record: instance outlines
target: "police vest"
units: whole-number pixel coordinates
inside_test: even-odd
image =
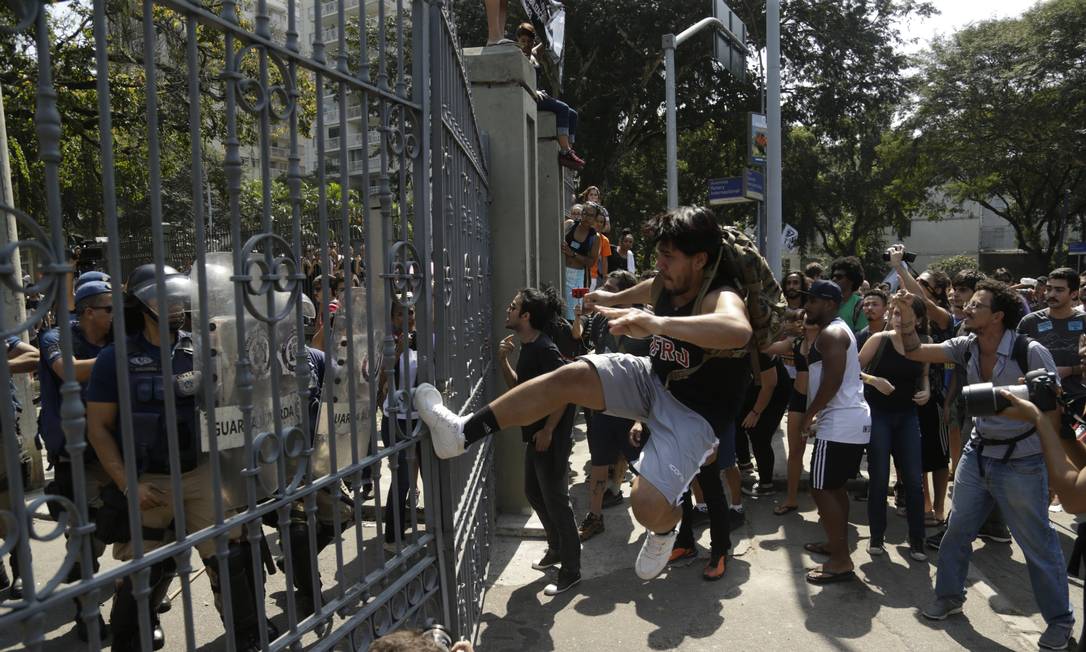
[[[168,435],[166,420],[166,392],[174,392],[178,443],[181,472],[191,471],[197,465],[199,449],[195,407],[197,387],[193,370],[193,344],[190,336],[182,331],[172,351],[173,378],[164,377],[159,353],[140,346],[138,338],[129,338],[128,371],[134,441],[139,472],[168,474],[170,470]],[[120,447],[120,429],[116,433]]]

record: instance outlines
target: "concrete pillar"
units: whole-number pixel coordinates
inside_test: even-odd
[[[33,375],[28,373],[14,376],[17,397],[24,407],[18,426],[23,434],[23,446],[31,452],[32,464],[30,486],[23,489],[40,487],[44,482],[44,468],[41,454],[32,443],[37,428],[31,383]],[[8,148],[2,87],[0,90],[0,206],[15,207],[8,154]],[[2,326],[6,328],[25,321],[27,317],[25,307],[25,296],[13,293],[5,287],[0,295],[3,308],[0,312],[3,317]],[[16,218],[6,211],[0,214],[0,246],[19,240]],[[22,275],[20,252],[17,248],[12,254],[11,261],[20,284]],[[4,475],[3,464],[3,454],[0,450],[0,475]],[[24,342],[28,340],[28,333],[24,332],[20,334]]]
[[[562,235],[562,228],[566,205],[563,173],[565,169],[558,164],[558,146],[555,114],[544,111],[538,113],[538,183],[539,227],[538,240],[540,244],[539,262],[541,284],[550,284],[561,291],[563,284],[563,262],[560,248]]]
[[[496,344],[509,333],[504,329],[504,308],[520,287],[538,284],[540,279],[538,190],[537,121],[534,72],[526,58],[515,47],[465,48],[465,66],[472,88],[476,118],[480,129],[489,135],[489,161],[491,252],[491,284],[494,313],[490,335]],[[498,509],[507,513],[531,513],[523,489],[523,464],[524,448],[518,428],[495,434]],[[495,367],[495,386],[499,392],[507,391],[501,376]]]

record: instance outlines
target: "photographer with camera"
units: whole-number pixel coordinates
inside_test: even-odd
[[[999,506],[1026,558],[1032,588],[1047,627],[1038,644],[1045,649],[1066,649],[1074,626],[1062,550],[1048,519],[1048,481],[1037,428],[997,413],[1003,404],[994,386],[1014,386],[1025,375],[1032,395],[1052,398],[1041,405],[1054,428],[1058,425],[1054,388],[1059,385],[1054,361],[1044,345],[1014,333],[1022,315],[1017,295],[1003,283],[987,280],[978,283],[973,297],[964,308],[966,334],[938,344],[922,344],[908,309],[915,295],[901,290],[893,298],[902,315],[901,334],[906,356],[913,361],[964,366],[970,386],[962,390],[974,422],[974,431],[962,454],[955,478],[954,507],[940,549],[934,600],[921,613],[928,619],[941,620],[961,611],[972,543],[993,506]]]

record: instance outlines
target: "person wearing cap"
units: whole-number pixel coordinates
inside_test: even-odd
[[[808,405],[801,424],[801,431],[811,433],[815,440],[810,469],[812,496],[818,508],[821,524],[827,536],[826,543],[807,543],[804,548],[812,554],[829,557],[826,562],[807,573],[806,580],[813,584],[824,584],[854,579],[855,575],[848,544],[849,499],[845,488],[848,480],[858,475],[864,448],[869,443],[871,424],[870,409],[865,399],[856,341],[851,328],[839,315],[843,297],[841,289],[834,281],[814,281],[807,294],[806,322],[821,327],[808,356]]]
[[[41,404],[39,431],[48,459],[54,470],[54,479],[45,492],[75,500],[74,478],[61,416],[62,386],[65,381],[64,362],[58,327],[41,334],[39,342],[40,360],[38,371],[41,387]],[[74,319],[71,323],[71,345],[74,380],[79,383],[81,398],[85,396],[93,367],[100,352],[111,341],[113,320],[111,299],[112,287],[107,281],[83,278],[93,273],[86,273],[77,280]],[[101,488],[110,481],[98,463],[92,447],[86,447],[83,453],[83,494],[86,499],[89,517],[93,520],[101,502]],[[107,546],[97,537],[91,537],[95,573],[99,567],[98,561]],[[76,617],[76,630],[79,640],[87,641],[88,633],[77,604]],[[82,576],[78,560],[67,578],[73,582]],[[103,640],[108,634],[100,615],[99,632]]]
[[[106,474],[114,485],[103,490],[103,506],[99,511],[99,528],[108,513],[114,536],[128,531],[127,512],[127,494],[136,492],[141,514],[143,549],[145,553],[165,545],[170,541],[175,514],[171,462],[179,468],[180,501],[187,531],[192,533],[215,524],[215,503],[207,488],[212,485],[209,462],[201,453],[196,416],[196,401],[200,380],[194,371],[193,344],[190,334],[182,330],[190,304],[192,289],[190,278],[167,266],[144,265],[133,271],[126,288],[127,321],[138,317],[142,327],[127,332],[125,369],[119,369],[114,343],[104,347],[93,365],[86,393],[88,438]],[[242,527],[230,529],[225,562],[226,577],[220,576],[220,562],[215,556],[216,541],[210,538],[194,546],[203,560],[218,607],[222,602],[220,591],[223,582],[229,582],[234,637],[237,650],[259,649],[259,627],[251,546],[242,540]],[[140,649],[138,606],[130,577],[125,577],[117,591],[110,616],[115,652]],[[138,476],[136,487],[127,484],[119,409],[118,374],[127,372],[134,458]],[[175,570],[173,558],[150,566],[150,605],[157,605]],[[133,558],[133,546],[120,535],[114,546],[114,558],[125,561]],[[175,424],[167,423],[167,392],[173,392]],[[176,432],[177,459],[170,459],[170,430]],[[168,355],[172,374],[166,377],[164,367]],[[151,619],[157,622],[157,614],[152,610]]]

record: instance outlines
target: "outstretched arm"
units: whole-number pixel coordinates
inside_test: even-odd
[[[702,302],[702,314],[678,317],[660,317],[642,310],[630,309],[601,308],[600,312],[610,319],[610,329],[613,334],[642,338],[652,335],[661,335],[683,341],[705,349],[740,349],[747,345],[752,335],[752,330],[743,301],[733,290],[716,290],[709,293]]]
[[[896,293],[892,299],[902,317],[900,327],[900,333],[905,353],[905,357],[911,360],[921,362],[939,364],[954,362],[942,344],[922,344],[919,335],[915,329],[915,319],[912,307],[912,300],[916,295],[902,290]]]
[[[647,279],[634,286],[622,291],[615,293],[599,290],[586,294],[583,301],[584,308],[586,312],[591,310],[598,306],[629,305],[638,305],[651,303],[652,297],[652,289],[653,279]]]
[[[927,317],[941,329],[949,328],[952,323],[952,315],[946,310],[927,297],[923,289],[912,275],[904,261],[905,246],[900,244],[890,246],[891,265],[895,268],[905,290],[914,295],[921,297],[925,304]]]

